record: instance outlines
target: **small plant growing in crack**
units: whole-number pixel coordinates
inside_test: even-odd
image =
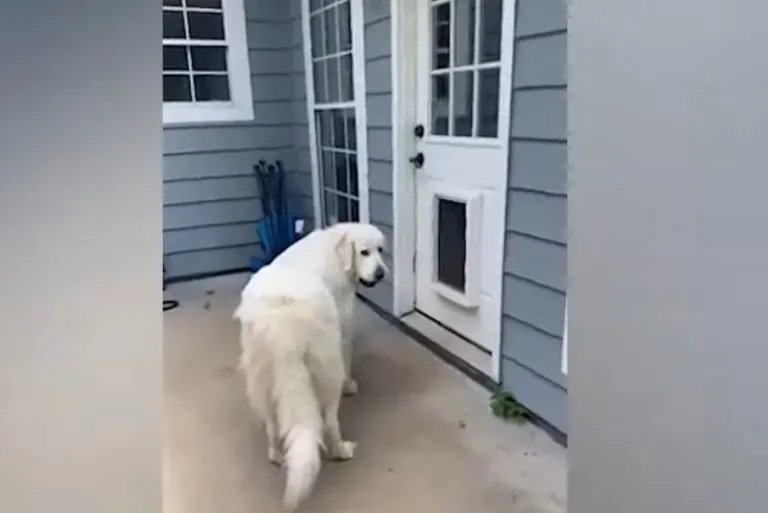
[[[520,424],[530,420],[531,416],[531,411],[517,401],[513,394],[506,392],[496,392],[491,397],[490,404],[491,410],[495,416],[507,421],[514,422]]]

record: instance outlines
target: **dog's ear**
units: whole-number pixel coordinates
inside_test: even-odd
[[[339,234],[334,248],[344,271],[348,273],[352,270],[354,263],[354,244],[348,234],[342,231]]]

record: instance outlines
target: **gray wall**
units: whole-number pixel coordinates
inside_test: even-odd
[[[369,197],[371,222],[381,228],[390,242],[390,251],[393,247],[393,211],[392,182],[393,176],[392,147],[392,101],[390,0],[364,0],[366,80],[367,94],[366,100],[369,164]],[[394,271],[390,253],[386,260],[392,272],[382,283],[372,289],[360,290],[363,295],[388,311],[392,312],[393,302],[393,281]]]
[[[521,402],[563,432],[567,432],[566,379],[561,370],[562,340],[564,320],[566,272],[567,188],[566,165],[566,0],[517,0],[509,172],[509,187],[506,226],[506,242],[503,283],[502,351],[502,376],[504,388],[514,393]]]
[[[766,151],[768,4],[765,0],[581,0],[570,3],[569,22],[569,264],[569,513],[748,513],[765,511],[768,416],[764,395],[768,389],[766,315],[768,280],[768,155]]]
[[[251,257],[258,253],[256,223],[261,214],[257,185],[251,167],[261,159],[272,161],[282,158],[289,172],[289,190],[300,214],[311,215],[311,188],[308,166],[299,161],[294,150],[300,133],[295,130],[297,96],[299,89],[303,90],[303,74],[296,73],[294,48],[302,42],[296,41],[294,20],[288,4],[279,0],[246,0],[247,30],[255,117],[254,121],[174,128],[164,130],[164,188],[163,237],[165,262],[169,277],[181,278],[192,275],[247,267]]]

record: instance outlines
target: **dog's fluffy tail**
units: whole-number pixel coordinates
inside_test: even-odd
[[[284,464],[287,471],[287,480],[284,498],[284,506],[290,510],[295,509],[299,504],[312,490],[321,466],[320,450],[322,443],[322,422],[319,406],[315,396],[311,378],[303,358],[303,354],[298,354],[290,347],[282,346],[285,350],[282,354],[277,354],[274,363],[274,386],[273,390],[278,422],[284,447]]]
[[[258,340],[259,349],[251,351],[246,347],[241,365],[248,375],[249,395],[259,408],[269,407],[274,412],[283,444],[284,464],[287,474],[284,502],[286,510],[293,510],[307,497],[313,488],[321,467],[321,450],[323,446],[323,424],[320,409],[309,370],[305,362],[306,347],[314,338],[315,325],[310,312],[303,312],[301,301],[277,301],[264,309],[256,315],[265,322],[249,318],[250,329],[253,340]],[[245,318],[241,311],[236,316]],[[271,407],[262,403],[268,402]]]

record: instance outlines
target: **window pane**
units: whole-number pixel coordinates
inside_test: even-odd
[[[325,61],[326,65],[327,88],[327,96],[326,100],[329,102],[335,102],[339,101],[340,88],[339,77],[339,58],[330,58]]]
[[[360,222],[359,202],[356,200],[349,199],[349,216],[351,222]]]
[[[337,189],[341,192],[348,193],[350,192],[349,175],[347,164],[347,156],[345,153],[337,152],[335,157],[336,161],[336,167]]]
[[[187,7],[205,8],[214,9],[221,9],[222,5],[221,0],[186,0]]]
[[[480,33],[480,62],[492,62],[500,60],[501,48],[502,22],[502,0],[479,0],[481,5],[481,17],[479,35]]]
[[[333,125],[332,140],[332,145],[334,148],[345,149],[345,124],[343,114],[343,112],[335,108],[332,112]]]
[[[327,110],[317,112],[318,126],[318,135],[321,147],[332,147],[333,120],[332,111]]]
[[[188,12],[187,16],[189,27],[190,39],[211,40],[225,40],[225,35],[223,21],[223,17],[221,13],[198,12]]]
[[[195,97],[197,101],[230,101],[230,96],[228,77],[225,75],[201,75],[199,74],[194,76],[195,92]]]
[[[326,64],[324,60],[313,64],[313,76],[315,99],[315,103],[326,103],[328,99],[327,89],[325,83],[325,72]]]
[[[348,2],[345,2],[336,8],[338,19],[338,23],[340,44],[339,51],[346,51],[351,50],[352,45],[351,38],[351,27],[350,8]]]
[[[431,130],[432,134],[437,135],[448,135],[448,118],[449,114],[448,110],[449,88],[449,78],[448,74],[437,75],[432,77],[432,91],[431,114],[432,123]]]
[[[163,70],[180,71],[184,71],[189,69],[187,50],[185,46],[177,46],[163,45]]]
[[[348,157],[349,173],[350,171],[349,184],[350,184],[349,191],[350,195],[357,197],[359,197],[359,189],[357,160],[357,156],[354,154],[349,154]]]
[[[190,77],[186,75],[163,75],[163,102],[188,102],[192,100],[190,81]]]
[[[352,101],[354,98],[354,90],[353,64],[351,55],[345,55],[340,58],[341,70],[341,92],[340,101]]]
[[[192,69],[196,71],[227,71],[227,51],[225,47],[213,46],[191,46]]]
[[[454,108],[453,112],[454,120],[454,135],[466,137],[472,135],[473,113],[474,79],[474,71],[467,71],[465,72],[456,72],[454,76]]]
[[[497,137],[498,123],[499,113],[498,109],[499,99],[499,69],[479,70],[479,80],[478,91],[479,95],[478,116],[478,128],[477,135],[480,137]]]
[[[312,57],[318,57],[325,54],[323,47],[322,30],[322,15],[313,15],[310,22],[311,26],[311,41]]]
[[[355,114],[354,109],[345,109],[343,113],[345,120],[345,135],[346,133],[345,147],[350,150],[356,150],[356,129]]]
[[[436,233],[437,241],[436,275],[438,281],[460,291],[465,290],[466,234],[466,203],[440,198],[438,198],[438,221]]]
[[[310,11],[314,11],[322,7],[322,0],[310,0]]]
[[[347,222],[350,220],[349,215],[349,199],[345,197],[341,196],[337,196],[338,222]]]
[[[323,183],[323,188],[327,188],[335,190],[337,186],[336,181],[336,175],[335,170],[336,166],[334,152],[327,150],[322,150],[321,153],[322,159],[321,159]]]
[[[454,66],[459,66],[468,65],[474,63],[475,39],[475,0],[455,0],[454,6],[456,18],[454,46]]]
[[[326,226],[332,225],[338,223],[338,218],[337,199],[336,195],[326,192],[324,194],[324,215]]]
[[[323,22],[325,47],[325,55],[333,54],[337,53],[339,48],[337,39],[338,35],[335,8],[327,9],[323,14]]]
[[[162,5],[165,6],[170,6],[174,7],[183,5],[182,4],[182,0],[163,0]]]
[[[179,11],[163,11],[163,39],[185,39],[186,37],[184,25],[183,13]]]

